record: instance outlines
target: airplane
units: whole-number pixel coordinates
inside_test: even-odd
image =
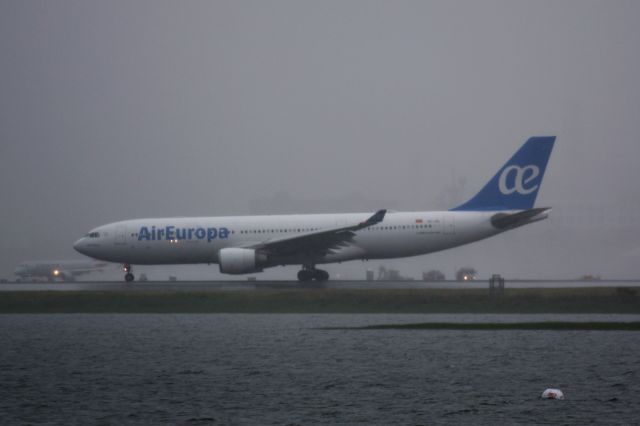
[[[448,211],[395,212],[382,209],[373,213],[272,215],[250,216],[152,218],[126,220],[99,226],[74,243],[74,250],[93,258],[123,264],[125,282],[133,281],[132,265],[185,264],[218,264],[220,272],[226,274],[243,274],[260,272],[267,268],[282,265],[302,265],[297,277],[299,281],[328,281],[329,274],[315,265],[356,260],[387,259],[421,255],[471,243],[547,218],[550,208],[534,206],[555,140],[555,135],[529,138],[477,194],[466,202]]]
[[[57,278],[64,281],[74,281],[77,276],[99,271],[108,265],[106,262],[86,261],[74,261],[64,260],[60,261],[46,260],[38,260],[34,261],[25,261],[18,264],[13,273],[18,277],[16,281],[20,282],[29,279],[34,280],[40,278],[46,278],[49,282]]]

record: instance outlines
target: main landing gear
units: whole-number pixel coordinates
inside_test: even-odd
[[[135,278],[133,274],[131,273],[132,269],[131,265],[129,264],[124,264],[123,266],[123,270],[125,273],[125,277],[124,277],[126,282],[130,282],[134,281]]]
[[[297,277],[300,282],[307,282],[313,280],[320,282],[329,281],[329,273],[323,270],[317,269],[313,266],[304,266],[303,269],[298,272]]]

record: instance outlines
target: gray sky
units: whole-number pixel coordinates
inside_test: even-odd
[[[405,210],[446,209],[477,191],[530,135],[558,135],[537,204],[555,207],[549,220],[462,248],[406,260],[383,262],[412,276],[436,266],[451,276],[456,266],[471,264],[485,276],[498,271],[510,276],[570,278],[587,273],[616,277],[639,276],[640,246],[640,139],[640,25],[639,1],[230,1],[226,2],[94,1],[4,1],[0,1],[0,189],[2,227],[0,276],[10,276],[15,264],[24,259],[75,258],[71,243],[89,229],[104,223],[134,217],[330,211]],[[326,268],[334,274],[362,276],[365,266],[358,262]],[[182,275],[197,271],[215,276],[218,267],[177,268]],[[294,268],[276,268],[264,277],[294,276]]]

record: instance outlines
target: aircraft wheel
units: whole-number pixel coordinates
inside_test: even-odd
[[[131,273],[127,273],[125,276],[125,280],[126,282],[130,282],[134,281],[134,275]]]
[[[299,271],[297,275],[298,279],[298,281],[303,282],[311,281],[313,279],[314,275],[313,271],[304,269]]]
[[[328,281],[329,279],[329,275],[327,271],[323,270],[315,270],[314,273],[314,279],[317,281],[321,282]]]

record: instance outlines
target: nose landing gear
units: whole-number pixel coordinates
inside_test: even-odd
[[[313,266],[304,266],[302,270],[297,273],[298,281],[303,282],[307,282],[313,280],[320,282],[329,281],[329,276],[328,272],[323,270],[317,269]]]
[[[123,266],[123,270],[125,273],[125,277],[124,277],[126,282],[130,282],[134,281],[135,278],[133,274],[131,273],[132,269],[131,265],[129,264],[124,264]]]

